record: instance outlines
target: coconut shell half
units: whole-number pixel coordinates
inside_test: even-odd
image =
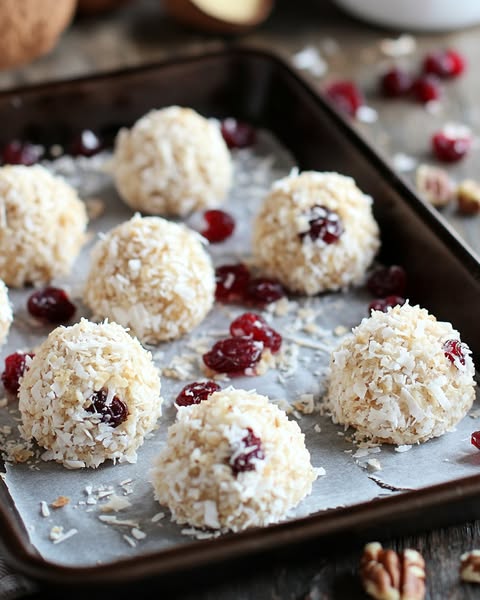
[[[55,45],[59,36],[69,24],[73,16],[76,6],[76,0],[1,0],[0,5],[0,68],[4,69],[24,64],[50,51]]]

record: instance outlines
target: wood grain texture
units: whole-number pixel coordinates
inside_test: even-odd
[[[399,151],[413,156],[430,163],[429,138],[432,132],[447,121],[457,121],[470,125],[474,131],[480,130],[480,70],[474,67],[480,62],[479,29],[475,28],[452,34],[416,36],[418,47],[415,55],[401,59],[403,65],[417,69],[423,51],[444,46],[455,46],[467,55],[471,67],[465,76],[444,86],[444,96],[439,114],[433,114],[411,101],[385,101],[376,93],[378,74],[391,62],[381,57],[378,46],[380,39],[398,34],[359,24],[345,16],[324,0],[278,1],[275,13],[263,26],[241,39],[241,43],[274,50],[289,60],[293,54],[308,45],[316,47],[328,61],[329,71],[323,79],[311,78],[314,85],[320,87],[328,80],[341,77],[354,78],[366,92],[368,104],[378,111],[380,119],[372,124],[356,123],[356,127],[388,160]],[[223,46],[225,39],[186,30],[165,17],[160,6],[160,0],[137,0],[112,14],[96,19],[78,19],[51,54],[20,70],[0,74],[0,89],[48,80],[75,77],[160,60],[181,53],[198,52]],[[278,560],[220,582],[214,570],[207,585],[189,591],[169,590],[167,595],[139,586],[142,598],[165,597],[186,600],[280,600],[353,600],[365,598],[357,574],[361,548],[331,555],[326,548],[319,548],[318,553],[301,562]],[[480,597],[480,587],[460,583],[458,575],[459,557],[464,552],[480,546],[480,528],[478,521],[405,539],[383,541],[385,546],[397,549],[412,547],[418,549],[426,559],[428,600],[472,599]],[[480,254],[480,217],[461,217],[452,206],[444,211],[444,216],[457,232]],[[449,168],[454,179],[480,176],[480,153],[476,149],[462,164]],[[89,597],[122,597],[121,591],[92,593]],[[56,597],[47,589],[35,596],[38,600]],[[412,172],[405,176],[411,183]]]

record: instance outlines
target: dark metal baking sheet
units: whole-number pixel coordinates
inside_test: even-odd
[[[382,259],[406,265],[409,273],[409,298],[428,308],[440,318],[451,321],[471,347],[476,359],[480,356],[480,326],[469,318],[480,299],[480,268],[476,259],[442,220],[413,194],[352,129],[307,85],[278,59],[264,53],[245,49],[235,49],[231,51],[87,79],[41,86],[0,95],[0,114],[4,123],[3,142],[15,137],[35,140],[44,144],[63,142],[83,128],[94,128],[111,137],[121,125],[129,125],[150,108],[176,104],[190,105],[204,114],[218,117],[235,115],[272,131],[294,155],[301,169],[335,170],[353,175],[362,189],[375,198],[375,213],[382,230]],[[474,498],[480,491],[480,477],[476,476],[347,508],[340,508],[265,529],[246,532],[214,540],[186,544],[181,547],[104,565],[84,568],[59,566],[41,558],[31,544],[5,486],[0,486],[0,520],[3,542],[13,562],[23,571],[39,579],[68,583],[116,582],[144,576],[165,575],[220,561],[285,547],[291,549],[310,540],[332,538],[339,541],[352,528],[359,537],[380,527],[386,535],[409,527],[421,528],[477,515]]]

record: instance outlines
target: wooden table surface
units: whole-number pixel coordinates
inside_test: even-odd
[[[355,124],[383,155],[390,158],[400,151],[423,162],[429,160],[429,139],[432,132],[446,121],[457,121],[470,125],[475,132],[480,131],[480,69],[476,66],[480,62],[479,27],[449,34],[416,36],[417,51],[400,61],[406,65],[418,65],[424,50],[453,45],[468,57],[470,65],[468,73],[457,81],[447,84],[439,112],[429,113],[420,105],[406,101],[387,102],[378,97],[375,90],[378,74],[387,62],[379,50],[380,39],[398,35],[354,21],[338,11],[325,0],[286,0],[278,3],[275,13],[264,25],[243,38],[242,42],[277,51],[287,59],[308,45],[316,47],[327,61],[329,70],[322,79],[311,77],[314,85],[319,86],[329,79],[347,77],[355,79],[366,93],[368,105],[376,109],[380,118],[375,122]],[[160,0],[137,0],[130,6],[102,18],[77,20],[51,54],[24,68],[0,74],[0,89],[53,79],[64,79],[154,61],[182,53],[221,47],[225,43],[220,38],[187,31],[171,21],[162,13]],[[357,575],[359,549],[330,552],[320,546],[317,551],[299,563],[280,559],[261,565],[258,570],[243,571],[220,583],[213,570],[207,588],[184,593],[169,592],[167,597],[185,600],[211,600],[220,598],[229,600],[264,599],[320,600],[364,598]],[[402,539],[385,541],[392,548],[414,547],[421,551],[427,563],[428,599],[480,598],[480,587],[459,583],[458,566],[461,553],[480,546],[479,522],[470,523]],[[480,252],[480,217],[460,217],[452,206],[443,214],[457,230],[476,250]],[[450,170],[456,179],[478,176],[480,153],[476,149],[462,164]],[[49,591],[41,591],[35,598],[50,598]]]

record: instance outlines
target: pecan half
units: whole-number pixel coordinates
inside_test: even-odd
[[[438,208],[446,206],[453,197],[453,185],[448,173],[443,169],[425,164],[421,164],[416,171],[416,185],[418,193],[434,206]]]
[[[399,554],[392,550],[384,550],[379,542],[372,542],[365,547],[360,566],[360,574],[365,592],[377,600],[423,600],[425,596],[425,564],[422,556],[416,550],[408,549]]]
[[[461,580],[469,582],[480,583],[480,550],[472,550],[472,551],[465,553],[461,556],[460,574]]]
[[[458,186],[456,191],[458,207],[458,211],[462,214],[467,215],[474,215],[480,212],[480,185],[477,181],[467,179]]]

